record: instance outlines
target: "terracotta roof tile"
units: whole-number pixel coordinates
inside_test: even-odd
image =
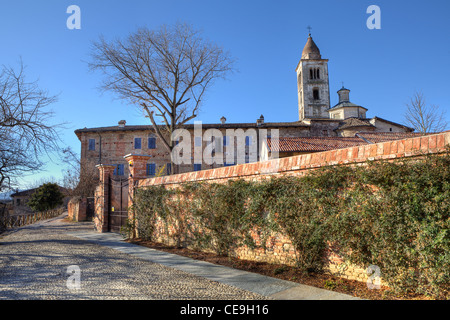
[[[393,132],[359,132],[355,134],[355,137],[359,137],[371,143],[377,143],[389,141],[398,140],[417,137],[427,135],[422,133],[406,132],[401,133]]]
[[[365,119],[353,118],[348,118],[340,122],[338,129],[344,129],[354,127],[362,127],[360,126],[369,127],[374,127],[369,121]]]
[[[278,145],[273,139],[269,138],[267,139],[267,143],[268,147],[271,152],[316,152],[325,151],[344,148],[368,144],[367,142],[360,138],[356,137],[280,137]]]

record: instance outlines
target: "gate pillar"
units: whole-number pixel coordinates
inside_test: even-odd
[[[133,203],[134,194],[136,186],[137,186],[138,180],[143,179],[147,177],[147,163],[151,156],[147,155],[127,154],[129,155],[124,156],[129,166],[129,182],[128,186],[129,190],[128,196],[129,194],[128,203],[129,207],[131,207]],[[133,209],[128,209],[128,219],[131,221],[135,221],[135,214]],[[137,236],[135,229],[131,236],[133,238]]]
[[[99,170],[99,178],[100,182],[95,192],[95,214],[94,219],[95,229],[99,232],[108,232],[108,216],[110,207],[109,198],[109,190],[110,178],[113,174],[116,167],[115,165],[110,165],[100,164],[96,166]]]

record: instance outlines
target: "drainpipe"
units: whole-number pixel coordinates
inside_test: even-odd
[[[361,136],[357,133],[356,132],[355,136],[363,140],[369,144],[373,144],[374,143],[370,141]]]
[[[102,164],[102,152],[101,154],[102,146],[102,136],[101,136],[99,131],[97,131],[97,133],[99,137],[99,163],[97,164]]]

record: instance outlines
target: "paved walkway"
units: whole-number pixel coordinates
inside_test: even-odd
[[[60,217],[21,228],[0,236],[0,299],[154,299],[163,300],[178,299],[251,300],[268,299],[312,299],[317,300],[356,299],[347,295],[234,269],[131,244],[123,241],[120,235],[108,233],[101,234],[94,231],[91,223],[68,223]],[[72,290],[67,287],[67,280],[71,275],[67,273],[67,267],[77,265],[81,273],[81,289]]]

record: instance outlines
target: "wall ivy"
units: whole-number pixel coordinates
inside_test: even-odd
[[[180,246],[188,244],[203,250],[208,249],[227,256],[237,247],[244,245],[255,248],[252,233],[257,229],[263,238],[273,232],[282,232],[288,236],[297,250],[297,265],[305,272],[322,272],[326,266],[325,254],[329,243],[338,246],[340,253],[347,262],[366,268],[370,265],[380,266],[383,279],[396,292],[414,292],[428,295],[436,298],[449,297],[450,271],[450,157],[448,153],[444,155],[432,155],[421,159],[390,162],[369,162],[364,166],[336,166],[317,169],[302,177],[284,176],[257,181],[231,180],[224,184],[210,183],[195,183],[183,184],[173,190],[160,185],[136,190],[134,202],[139,236],[152,240],[156,217],[167,223],[166,233],[172,228],[172,236]]]

